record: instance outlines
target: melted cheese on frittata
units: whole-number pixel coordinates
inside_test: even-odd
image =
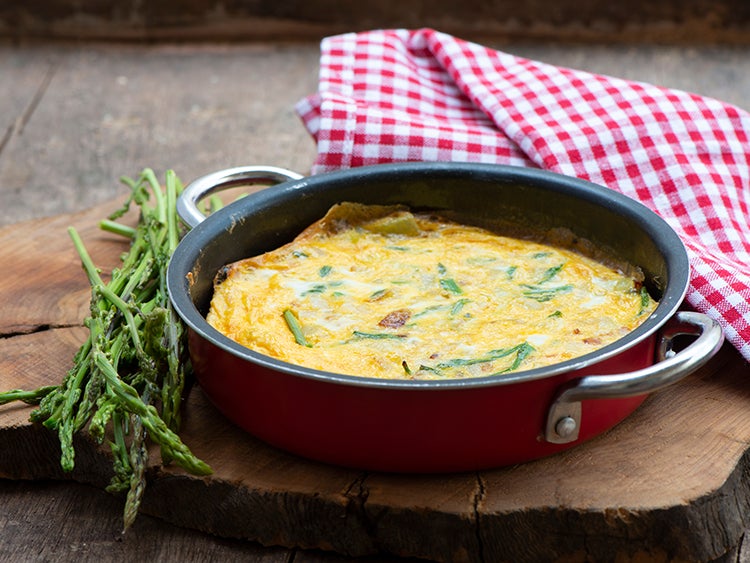
[[[216,329],[242,345],[290,363],[341,374],[385,378],[435,379],[487,376],[550,365],[591,352],[622,337],[643,322],[657,305],[637,280],[599,262],[564,248],[500,235],[478,228],[391,208],[343,203],[289,244],[273,251],[226,266],[217,278],[207,321]]]

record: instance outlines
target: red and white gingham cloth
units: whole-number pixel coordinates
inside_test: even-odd
[[[429,29],[412,30],[387,30],[345,34],[325,39],[322,44],[319,92],[298,102],[297,111],[317,143],[318,155],[312,173],[364,165],[400,161],[457,161],[498,163],[543,168],[610,187],[644,203],[668,222],[686,243],[693,271],[686,301],[721,322],[728,340],[750,361],[750,114],[727,103],[681,91],[554,66],[500,52]]]

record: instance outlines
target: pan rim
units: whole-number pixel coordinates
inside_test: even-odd
[[[681,305],[688,290],[690,267],[686,247],[673,228],[660,216],[640,202],[612,189],[580,179],[541,169],[494,164],[444,162],[436,163],[412,162],[374,165],[330,172],[285,182],[250,195],[227,206],[209,217],[186,234],[171,258],[167,274],[167,290],[176,312],[192,332],[225,352],[261,367],[294,376],[340,385],[399,390],[450,390],[500,386],[547,378],[590,368],[637,345],[653,335],[671,318]],[[209,325],[190,296],[189,279],[204,240],[211,240],[211,235],[231,227],[231,223],[248,209],[266,205],[273,200],[335,182],[351,182],[373,174],[386,178],[403,174],[432,175],[438,174],[485,175],[522,182],[544,184],[545,188],[571,190],[598,204],[608,203],[628,212],[628,217],[634,219],[661,248],[669,270],[669,278],[657,308],[642,324],[627,335],[606,346],[587,354],[549,366],[494,376],[441,380],[386,379],[321,371],[278,360],[240,345]]]

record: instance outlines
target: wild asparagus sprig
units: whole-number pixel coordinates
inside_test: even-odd
[[[138,511],[145,486],[145,470],[148,462],[147,437],[159,445],[164,463],[172,462],[194,474],[203,475],[211,473],[210,467],[195,456],[179,438],[180,408],[190,363],[186,352],[184,325],[173,310],[167,294],[166,273],[168,262],[180,239],[180,230],[175,208],[176,199],[182,187],[174,172],[167,171],[163,189],[152,170],[146,168],[137,179],[122,178],[131,193],[123,207],[101,222],[101,229],[130,238],[130,247],[120,266],[112,271],[109,281],[105,283],[76,230],[70,227],[69,232],[91,286],[90,316],[84,321],[90,333],[74,358],[74,365],[60,384],[31,391],[15,390],[0,394],[0,404],[17,399],[38,406],[30,415],[31,419],[57,432],[61,446],[61,467],[70,472],[76,463],[72,436],[88,425],[89,434],[102,443],[110,427],[112,438],[109,442],[114,462],[114,476],[108,489],[112,491],[127,491],[124,521],[126,528],[132,523]],[[133,205],[140,210],[136,228],[117,222]]]

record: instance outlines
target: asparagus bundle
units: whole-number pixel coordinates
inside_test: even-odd
[[[104,282],[77,232],[71,227],[69,232],[91,286],[90,316],[84,321],[90,335],[74,356],[74,365],[59,385],[47,386],[32,391],[14,390],[0,394],[0,404],[17,400],[38,405],[29,418],[57,432],[61,447],[61,467],[70,472],[74,466],[73,435],[88,426],[88,433],[101,443],[108,437],[114,464],[114,475],[107,490],[111,492],[127,492],[124,513],[124,528],[128,528],[136,517],[145,487],[145,471],[148,460],[147,438],[159,445],[163,463],[173,463],[196,475],[210,474],[210,467],[194,455],[178,436],[181,403],[190,365],[186,350],[184,325],[173,310],[166,289],[166,267],[180,239],[180,228],[174,204],[182,186],[173,171],[167,171],[163,189],[152,170],[146,168],[137,179],[123,178],[131,192],[123,206],[100,224],[103,229],[129,238],[131,242],[119,268],[114,269],[108,282]],[[140,211],[137,227],[133,227],[117,222],[134,204]]]

